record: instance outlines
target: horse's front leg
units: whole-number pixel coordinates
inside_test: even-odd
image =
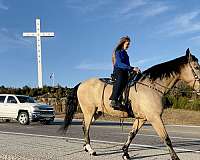
[[[155,119],[151,122],[154,128],[161,139],[166,145],[170,153],[171,159],[174,160],[180,160],[173,148],[172,145],[171,141],[164,126],[164,125],[160,116],[156,117],[153,118]]]
[[[170,154],[172,160],[180,160],[173,148],[172,145],[171,141],[168,135],[166,139],[165,138],[165,143],[169,150]]]
[[[128,153],[128,149],[130,145],[130,144],[132,141],[134,137],[135,137],[139,130],[141,128],[145,121],[144,119],[136,119],[133,124],[132,130],[130,132],[128,136],[128,138],[126,142],[122,148],[122,149],[124,153],[122,157],[124,160],[126,160],[130,159],[130,157]]]

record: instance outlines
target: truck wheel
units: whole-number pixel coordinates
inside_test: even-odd
[[[20,112],[18,116],[18,120],[21,125],[28,125],[30,123],[29,118],[29,116],[27,112]]]

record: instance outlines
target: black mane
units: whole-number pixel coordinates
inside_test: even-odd
[[[181,57],[180,57],[170,61],[155,65],[148,69],[144,71],[142,75],[145,75],[144,79],[147,75],[151,80],[156,80],[158,78],[162,79],[162,78],[166,77],[170,77],[172,75],[180,73],[182,67],[188,63],[188,58],[187,56],[183,56]],[[198,61],[198,60],[195,56],[191,55],[191,61]]]

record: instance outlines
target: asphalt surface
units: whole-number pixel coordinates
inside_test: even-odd
[[[98,156],[94,157],[89,156],[89,154],[83,151],[83,136],[80,121],[75,120],[70,128],[68,134],[64,135],[59,131],[60,127],[63,123],[61,120],[57,120],[50,125],[43,125],[36,122],[26,126],[22,126],[15,122],[6,123],[2,122],[0,124],[0,159],[46,159],[71,159],[75,160],[82,159],[102,159],[100,160],[108,159],[112,160],[117,159],[121,159],[122,154],[121,147],[126,140],[131,126],[129,123],[125,123],[122,130],[118,122],[101,122],[97,121],[92,127],[90,133],[93,147],[97,153]],[[153,160],[157,159],[162,160],[166,160],[170,159],[168,152],[153,129],[150,125],[144,125],[144,126],[133,141],[130,147],[129,152],[133,159],[138,159]],[[177,153],[181,159],[185,160],[189,159],[200,160],[200,127],[194,126],[166,126],[168,132]]]

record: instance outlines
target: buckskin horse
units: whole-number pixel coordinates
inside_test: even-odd
[[[143,124],[147,121],[151,124],[161,139],[165,144],[169,151],[172,160],[179,160],[179,158],[174,150],[170,139],[162,120],[161,116],[163,112],[163,101],[162,96],[166,93],[175,85],[177,81],[181,80],[185,82],[192,87],[196,92],[199,91],[200,83],[200,66],[196,57],[190,53],[189,49],[187,49],[186,54],[183,56],[170,61],[158,64],[144,71],[138,81],[134,85],[130,86],[129,94],[129,98],[131,105],[135,118],[132,128],[125,143],[122,148],[123,152],[122,158],[126,160],[130,158],[128,151],[129,146],[133,139],[136,135]],[[96,152],[91,148],[89,133],[90,127],[92,120],[95,116],[98,110],[102,112],[113,116],[124,117],[128,116],[127,112],[115,110],[109,106],[110,101],[109,100],[112,90],[112,85],[107,85],[98,78],[93,78],[80,83],[74,87],[72,92],[68,96],[68,100],[66,110],[65,122],[63,128],[66,132],[71,123],[75,112],[76,112],[78,104],[79,104],[83,113],[84,118],[83,123],[83,129],[85,142],[84,149],[91,155],[96,155]]]

